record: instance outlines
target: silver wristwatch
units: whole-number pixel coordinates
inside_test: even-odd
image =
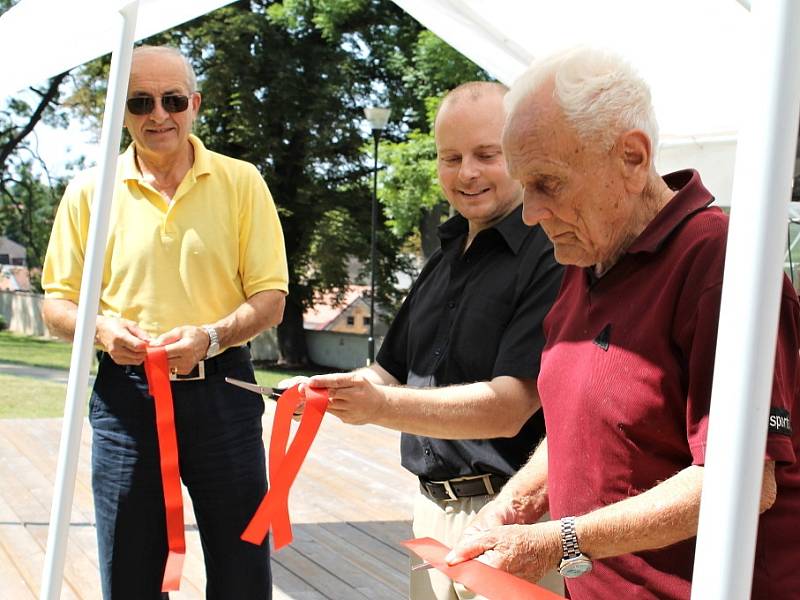
[[[561,529],[562,553],[562,559],[558,568],[559,572],[563,577],[570,578],[575,578],[592,570],[592,563],[591,559],[580,551],[575,525],[575,517],[566,517],[560,519]]]
[[[204,325],[200,327],[209,337],[209,345],[206,354],[204,358],[208,359],[214,356],[219,353],[220,349],[219,340],[218,335],[215,328],[208,325]]]

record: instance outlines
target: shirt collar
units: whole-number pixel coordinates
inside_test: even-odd
[[[517,255],[531,227],[522,222],[522,205],[519,205],[500,221],[491,226],[486,230],[496,230],[512,252]],[[450,245],[455,240],[468,233],[469,223],[463,216],[457,214],[439,226],[438,233],[443,248]]]
[[[627,250],[628,254],[657,252],[672,233],[676,229],[693,214],[703,209],[713,202],[714,198],[709,191],[705,188],[697,171],[692,169],[688,169],[668,174],[663,177],[666,184],[673,190],[677,192],[673,197],[661,210]]]
[[[199,138],[190,133],[189,141],[192,145],[194,150],[194,161],[191,171],[195,178],[211,173],[211,152],[207,149]],[[135,156],[135,146],[132,142],[120,157],[120,166],[122,177],[124,181],[133,180],[137,181],[141,179],[142,175],[136,163]]]

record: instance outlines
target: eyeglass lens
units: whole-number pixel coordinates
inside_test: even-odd
[[[155,99],[151,96],[135,96],[128,99],[126,103],[128,111],[138,116],[149,114],[155,109]],[[189,103],[189,97],[185,95],[169,94],[160,97],[161,104],[165,111],[169,113],[179,113],[187,110]]]

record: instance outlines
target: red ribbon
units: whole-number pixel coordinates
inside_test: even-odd
[[[319,428],[328,404],[328,394],[326,389],[305,388],[305,405],[299,427],[288,449],[287,445],[293,414],[303,400],[297,385],[285,391],[279,398],[273,423],[269,451],[269,471],[270,487],[240,539],[256,545],[262,544],[271,525],[273,530],[273,544],[276,551],[293,540],[288,508],[288,498],[291,487],[307,454]]]
[[[161,592],[178,591],[186,551],[184,531],[183,509],[173,403],[169,378],[169,370],[166,350],[162,347],[149,347],[144,364],[150,395],[154,397],[162,482],[166,512],[166,525],[169,551],[166,562]]]
[[[473,592],[490,600],[564,600],[560,596],[523,579],[475,560],[470,560],[450,566],[445,559],[450,549],[439,542],[430,538],[420,538],[401,542],[402,544],[450,578],[464,585]]]

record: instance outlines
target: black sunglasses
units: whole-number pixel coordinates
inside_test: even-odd
[[[126,103],[128,111],[132,114],[137,116],[146,115],[152,113],[155,108],[155,99],[151,96],[135,96],[128,99]],[[185,95],[170,94],[161,96],[161,105],[167,113],[179,113],[187,110],[189,103],[189,97]]]

